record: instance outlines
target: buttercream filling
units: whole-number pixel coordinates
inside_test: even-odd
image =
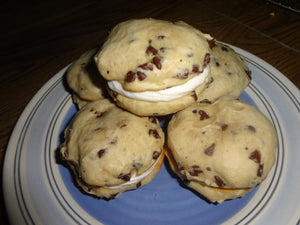
[[[108,85],[110,89],[124,96],[138,100],[149,101],[154,101],[152,102],[161,101],[171,101],[180,98],[193,91],[199,86],[203,83],[205,82],[206,78],[208,75],[210,70],[209,66],[206,66],[206,67],[203,71],[193,78],[189,80],[185,83],[184,84],[168,88],[163,90],[153,91],[134,92],[123,89],[122,85],[120,82],[113,80],[115,81],[108,81]]]
[[[160,154],[156,161],[154,163],[150,168],[140,175],[136,175],[138,174],[136,172],[132,174],[130,179],[129,181],[118,185],[110,186],[104,186],[104,188],[111,189],[117,189],[122,187],[128,185],[136,183],[140,181],[151,173],[158,163],[163,154]]]

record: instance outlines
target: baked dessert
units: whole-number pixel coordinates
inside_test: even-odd
[[[71,90],[73,102],[77,104],[79,108],[80,108],[89,102],[95,100],[104,98],[106,94],[106,82],[101,76],[95,64],[94,59],[94,55],[98,52],[98,48],[96,48],[83,53],[68,69],[66,75],[66,82],[68,86]]]
[[[225,44],[216,41],[212,48],[212,58],[209,65],[210,69],[211,79],[209,84],[205,90],[197,97],[200,102],[213,102],[222,97],[227,95],[227,98],[236,99],[240,96],[244,89],[247,87],[251,80],[251,72],[248,67],[247,64],[232,48]]]
[[[160,115],[165,115],[173,113],[183,109],[197,100],[197,96],[205,89],[210,79],[210,72],[209,64],[211,57],[211,42],[215,40],[209,35],[203,33],[189,25],[183,22],[171,22],[153,19],[135,19],[120,23],[113,29],[105,43],[95,57],[95,61],[101,75],[107,80],[110,94],[114,99],[118,105],[135,114],[143,116]]]
[[[185,184],[198,192],[212,202],[216,202],[220,203],[227,199],[232,199],[243,196],[257,186],[266,178],[276,159],[277,137],[275,129],[271,122],[258,110],[253,106],[241,100],[221,99],[212,104],[206,104],[196,103],[177,113],[173,116],[168,126],[168,148],[167,155],[172,169],[185,183]]]
[[[88,103],[77,112],[65,130],[65,140],[62,144],[60,150],[63,159],[67,160],[75,175],[78,183],[84,192],[101,198],[112,199],[117,197],[125,191],[138,188],[150,182],[161,168],[164,157],[164,134],[157,119],[153,117],[140,117],[121,109],[107,99],[101,99]]]
[[[238,98],[251,80],[251,73],[244,60],[228,45],[218,42],[210,36],[181,21],[175,23],[153,19],[134,19],[120,23],[113,29],[100,49],[94,49],[83,54],[69,69],[66,77],[67,83],[72,90],[73,100],[80,108],[65,130],[65,140],[61,146],[61,156],[67,161],[74,172],[78,184],[86,193],[103,198],[110,199],[116,198],[125,191],[135,189],[149,183],[160,169],[166,154],[172,169],[185,184],[201,194],[210,201],[220,203],[225,200],[241,197],[263,182],[273,166],[276,156],[277,138],[275,129],[270,121],[254,107]],[[172,115],[167,128],[167,149],[164,143],[165,135],[156,116]],[[106,90],[111,98],[106,98]]]

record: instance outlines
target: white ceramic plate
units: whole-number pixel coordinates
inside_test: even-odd
[[[299,149],[300,143],[300,91],[283,75],[277,70],[265,62],[253,55],[240,49],[233,47],[238,53],[246,59],[252,72],[252,81],[240,97],[258,107],[273,123],[278,134],[279,142],[276,163],[266,180],[253,191],[248,194],[243,198],[229,201],[217,205],[208,203],[192,192],[182,187],[169,171],[166,162],[154,180],[149,184],[137,190],[126,192],[116,199],[109,201],[94,198],[84,194],[75,186],[70,171],[58,158],[58,149],[61,142],[63,129],[77,110],[72,103],[70,94],[65,89],[62,80],[66,67],[45,84],[28,105],[19,119],[10,139],[5,158],[3,182],[5,202],[10,220],[13,225],[29,224],[94,224],[144,224],[173,224],[231,224],[300,224],[300,153]]]

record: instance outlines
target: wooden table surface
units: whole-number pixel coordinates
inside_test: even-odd
[[[19,0],[2,2],[0,11],[1,27],[0,43],[1,47],[0,99],[1,105],[0,112],[1,118],[0,141],[0,165],[2,169],[5,152],[10,135],[18,118],[29,101],[42,86],[57,72],[80,56],[83,52],[96,46],[104,40],[113,26],[122,21],[132,18],[140,18],[149,17],[173,21],[182,20],[190,24],[204,32],[209,33],[217,39],[241,48],[258,56],[279,70],[300,89],[300,80],[299,64],[300,56],[300,14],[265,1],[259,0],[215,0],[177,0],[127,1],[115,0],[105,1],[87,0],[83,1],[75,0],[60,1],[56,0],[48,1],[25,1]],[[0,224],[8,224],[7,217],[4,209],[3,196],[1,195],[0,201],[1,205]]]

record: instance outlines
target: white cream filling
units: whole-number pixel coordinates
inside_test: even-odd
[[[122,187],[128,185],[136,183],[140,181],[152,172],[155,167],[160,160],[160,158],[161,158],[163,154],[161,153],[153,165],[147,170],[143,173],[141,175],[137,176],[136,171],[135,173],[131,175],[131,177],[129,181],[118,185],[110,186],[104,186],[104,188],[111,189],[117,189]]]
[[[182,85],[180,85],[169,88],[163,90],[153,91],[133,92],[125,90],[123,88],[121,83],[117,81],[108,81],[108,85],[110,89],[124,96],[138,100],[149,101],[171,101],[180,98],[196,89],[199,86],[204,82],[209,73],[210,68],[207,66],[202,73],[201,73],[193,78]]]

